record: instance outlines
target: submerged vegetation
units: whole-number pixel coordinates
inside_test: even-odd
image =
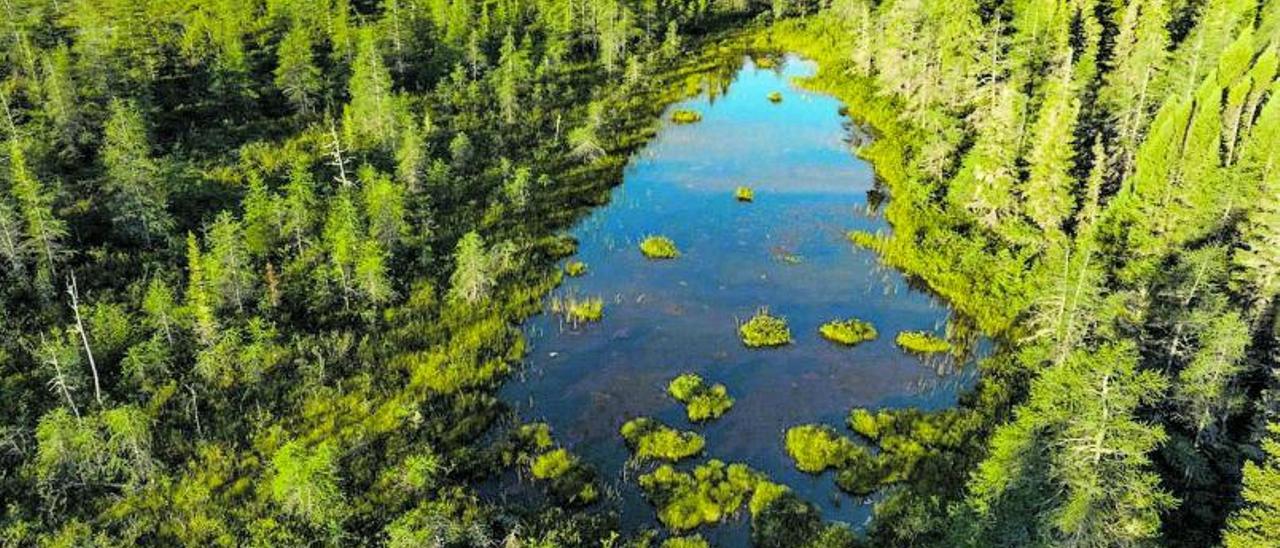
[[[924,331],[905,331],[897,334],[895,338],[895,343],[905,351],[921,354],[930,354],[947,352],[952,349],[951,343],[946,340]]]
[[[739,326],[739,334],[742,341],[746,346],[754,348],[784,346],[792,342],[791,335],[787,322],[782,318],[770,315],[767,309],[763,308],[756,312],[750,319]]]
[[[674,462],[700,454],[705,446],[705,439],[697,433],[677,430],[651,418],[641,417],[626,422],[622,427],[620,433],[637,458],[641,460],[663,460]]]
[[[772,103],[778,103],[782,102],[783,98],[782,92],[777,91],[772,91],[766,98]]]
[[[672,259],[680,257],[680,253],[673,240],[663,236],[648,236],[642,240],[639,247],[642,253],[646,258],[653,259]]]
[[[689,124],[698,122],[702,120],[702,114],[698,111],[686,109],[680,109],[673,112],[671,116],[672,121],[677,124]]]
[[[570,324],[577,325],[584,323],[597,322],[603,318],[604,312],[604,303],[602,297],[579,297],[571,295],[564,297],[556,297],[551,300],[551,310],[555,313],[561,314]]]
[[[821,325],[819,329],[821,335],[828,340],[842,345],[851,346],[876,339],[878,335],[877,331],[871,323],[856,319],[834,320]]]
[[[689,420],[693,422],[700,422],[718,418],[725,414],[732,406],[734,402],[733,398],[728,395],[727,388],[722,384],[707,385],[701,377],[695,374],[687,373],[677,377],[669,383],[667,391],[676,400],[686,405],[686,413]]]

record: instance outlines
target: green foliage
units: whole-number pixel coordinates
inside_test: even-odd
[[[703,437],[693,432],[679,431],[651,418],[641,417],[626,422],[621,429],[622,436],[637,458],[643,460],[664,460],[673,462],[701,454],[706,442]]]
[[[783,318],[770,315],[767,309],[762,308],[753,316],[739,326],[739,335],[746,347],[755,348],[783,346],[791,343],[791,334],[786,322]]]
[[[317,526],[328,527],[335,525],[343,516],[346,511],[344,497],[338,485],[339,475],[336,449],[327,443],[308,448],[298,441],[290,441],[276,451],[271,460],[273,473],[270,483],[270,496],[283,510]]]
[[[604,310],[604,303],[601,297],[590,297],[582,298],[571,295],[566,297],[552,299],[551,308],[553,312],[563,315],[568,322],[575,325],[591,322],[598,322],[603,318]]]
[[[554,479],[559,478],[566,474],[578,461],[566,450],[561,448],[547,452],[536,457],[531,465],[531,472],[536,479]]]
[[[730,517],[741,509],[758,485],[765,481],[764,476],[742,464],[727,464],[714,459],[693,469],[692,473],[680,472],[670,465],[664,464],[652,472],[641,476],[639,482],[646,495],[658,508],[658,518],[666,526],[676,532],[688,531],[703,525],[714,524]]]
[[[785,445],[788,453],[795,462],[797,470],[813,474],[820,473],[830,468],[838,468],[865,453],[865,449],[837,433],[831,428],[820,425],[803,425],[788,429],[785,438]]]
[[[575,260],[571,260],[565,264],[564,269],[565,274],[571,277],[579,277],[585,275],[588,270],[588,265],[584,262]]]
[[[850,346],[875,339],[879,336],[873,325],[866,321],[854,319],[834,320],[821,325],[819,329],[820,334],[826,339],[843,345]]]
[[[663,541],[660,548],[709,548],[710,544],[700,535],[693,535],[691,536],[672,537]]]
[[[766,97],[770,102],[775,104],[780,103],[783,99],[781,92],[777,91],[773,91]]]
[[[1273,424],[1268,426],[1269,436],[1262,442],[1266,457],[1260,462],[1247,462],[1244,466],[1243,494],[1244,506],[1235,512],[1228,522],[1223,541],[1226,547],[1237,548],[1272,545],[1280,542],[1280,496],[1280,443],[1280,427]]]
[[[689,124],[699,122],[702,120],[702,116],[700,112],[694,110],[684,109],[678,109],[673,112],[671,116],[672,121],[677,124]]]
[[[653,259],[673,259],[679,257],[680,253],[674,242],[669,238],[662,236],[648,236],[641,241],[639,248],[646,258]]]
[[[947,352],[952,349],[951,343],[930,333],[922,331],[905,331],[897,334],[895,338],[895,343],[905,351],[922,354],[927,354]]]
[[[736,187],[734,195],[736,200],[740,202],[750,202],[754,201],[754,192],[751,187],[743,186]]]
[[[735,401],[727,393],[727,388],[722,384],[706,385],[701,377],[695,374],[687,373],[677,377],[669,383],[667,391],[672,397],[686,405],[687,415],[690,421],[699,422],[718,418],[728,411]]]

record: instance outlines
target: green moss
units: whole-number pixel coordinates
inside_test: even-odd
[[[587,272],[588,268],[586,263],[578,260],[571,260],[565,264],[564,270],[567,275],[571,277],[578,277],[583,275]]]
[[[673,240],[663,236],[650,236],[643,239],[639,246],[641,251],[647,258],[654,259],[673,259],[679,257],[680,253]]]
[[[754,199],[754,192],[752,188],[745,186],[738,186],[735,190],[735,197],[737,201],[744,202],[752,202]]]
[[[849,346],[876,339],[878,334],[873,325],[868,322],[856,319],[829,321],[821,326],[819,330],[822,336],[830,341]]]
[[[674,462],[700,454],[705,446],[705,441],[698,433],[677,430],[650,418],[642,417],[626,422],[621,429],[621,434],[638,459],[647,460],[664,460]]]
[[[577,464],[576,458],[565,449],[559,448],[535,457],[531,465],[531,471],[534,477],[540,479],[555,479],[561,477]]]
[[[767,98],[770,102],[775,103],[780,103],[783,99],[783,95],[778,91],[774,91],[769,94]]]
[[[661,548],[709,548],[710,546],[706,539],[699,535],[693,535],[691,536],[674,537],[666,539],[661,545]]]
[[[727,393],[727,388],[721,384],[710,386],[706,385],[701,377],[695,374],[684,374],[672,380],[668,387],[668,393],[673,397],[686,405],[687,415],[690,421],[697,422],[719,418],[732,407],[734,400]]]
[[[674,123],[681,124],[689,124],[701,121],[702,117],[701,113],[695,110],[683,109],[679,109],[672,113],[671,119]]]
[[[593,297],[581,298],[574,296],[553,299],[551,305],[552,311],[563,315],[567,321],[575,325],[583,323],[600,321],[603,317],[604,304],[601,297]]]
[[[795,461],[797,469],[809,473],[820,473],[829,468],[838,468],[867,450],[842,436],[829,427],[821,425],[802,425],[788,429],[785,439],[787,452]]]
[[[659,521],[674,531],[685,531],[707,524],[713,524],[737,513],[759,485],[767,481],[763,475],[742,464],[726,464],[718,460],[712,460],[695,468],[692,473],[680,472],[670,465],[663,465],[651,473],[641,476],[639,482],[646,495],[658,508]]]
[[[932,334],[922,331],[906,331],[898,333],[895,339],[896,344],[906,351],[923,354],[946,352],[952,348],[949,342]]]
[[[784,319],[770,315],[767,309],[761,309],[751,318],[739,327],[740,337],[745,345],[752,348],[781,346],[791,343],[791,336],[790,331]]]

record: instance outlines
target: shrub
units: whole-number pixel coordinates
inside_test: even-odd
[[[673,259],[679,257],[680,253],[674,242],[669,238],[662,236],[650,236],[643,239],[639,246],[642,253],[649,259]]]
[[[661,548],[709,548],[709,543],[700,535],[695,535],[691,536],[674,537],[666,539],[661,545]]]
[[[670,465],[662,465],[652,473],[641,476],[639,482],[647,497],[658,506],[659,521],[674,531],[685,531],[706,524],[714,523],[737,512],[756,488],[763,483],[767,483],[763,475],[742,464],[727,464],[714,459],[695,468],[692,474],[678,471]]]
[[[752,202],[754,198],[754,192],[752,188],[745,186],[738,186],[735,190],[735,198],[741,202]]]
[[[838,320],[825,323],[819,329],[822,336],[830,341],[849,346],[857,345],[862,342],[873,340],[879,336],[872,323],[856,319],[842,320]]]
[[[688,109],[680,109],[673,112],[671,119],[674,123],[681,124],[689,124],[701,121],[702,117],[701,113],[697,111]]]
[[[932,334],[922,331],[906,331],[900,333],[896,336],[895,343],[906,351],[923,354],[946,352],[951,349],[951,344],[947,341]]]
[[[566,274],[571,277],[578,277],[584,275],[587,271],[587,264],[584,262],[576,260],[572,260],[567,262],[564,268]]]
[[[798,470],[808,473],[820,473],[829,468],[839,468],[859,453],[864,453],[865,449],[855,444],[849,439],[839,435],[830,428],[822,425],[802,425],[787,430],[785,441],[786,449],[795,462]]]
[[[878,416],[867,409],[861,408],[856,408],[851,411],[848,421],[850,429],[868,439],[873,440],[877,439],[881,433],[881,423]]]
[[[780,103],[783,99],[781,92],[777,91],[772,91],[768,96],[768,100],[773,103]]]
[[[686,404],[686,412],[690,421],[697,422],[718,418],[732,407],[734,400],[727,393],[727,388],[721,384],[707,386],[698,375],[689,373],[679,376],[668,385],[668,393],[677,400]]]
[[[739,330],[742,341],[747,346],[752,348],[781,346],[791,343],[791,337],[789,329],[784,319],[770,315],[766,309],[761,309],[751,318],[740,326]]]
[[[858,230],[852,230],[847,235],[848,239],[855,245],[861,248],[872,250],[877,249],[882,239],[877,235],[866,231]]]
[[[664,460],[673,462],[702,453],[706,441],[697,433],[676,430],[651,418],[642,417],[626,422],[621,429],[621,434],[638,459]]]

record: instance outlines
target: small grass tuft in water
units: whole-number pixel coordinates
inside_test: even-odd
[[[752,202],[754,199],[754,192],[752,188],[745,186],[738,186],[735,190],[735,197],[738,202]]]
[[[673,240],[664,236],[648,236],[641,241],[639,247],[644,256],[650,259],[673,259],[679,257],[680,253]]]
[[[739,327],[740,337],[745,345],[752,348],[773,347],[785,345],[791,343],[791,334],[786,322],[783,318],[770,315],[767,309],[762,308],[751,318]]]
[[[673,379],[668,386],[668,392],[672,397],[686,405],[686,411],[689,421],[698,422],[719,418],[731,408],[734,402],[733,398],[727,394],[727,388],[722,384],[706,385],[701,377],[695,374],[687,373]]]
[[[946,352],[952,348],[949,342],[930,333],[922,331],[905,331],[898,333],[895,339],[896,344],[906,351],[921,354],[928,354]]]
[[[822,425],[801,425],[789,429],[784,437],[787,451],[794,461],[797,469],[803,472],[814,474],[820,473],[829,468],[842,468],[847,463],[859,457],[861,453],[867,453],[866,449],[856,444],[851,440],[838,434],[832,428]]]
[[[825,323],[819,329],[821,335],[829,341],[848,346],[853,346],[863,342],[873,340],[879,336],[872,323],[856,319],[838,320]]]
[[[586,263],[578,260],[571,260],[565,264],[564,270],[567,275],[571,277],[579,277],[587,273],[588,267]]]
[[[788,492],[785,487],[770,483],[765,476],[743,464],[728,464],[714,459],[695,468],[692,473],[680,471],[666,463],[652,472],[641,476],[639,482],[648,499],[658,507],[658,517],[663,524],[675,532],[687,531],[703,525],[717,523],[733,516],[746,504],[754,514],[764,509]]]
[[[771,102],[776,104],[781,102],[783,99],[783,95],[778,91],[774,91],[769,94],[767,98]]]
[[[698,433],[676,430],[652,418],[642,417],[629,421],[622,426],[620,433],[637,458],[643,460],[663,460],[675,462],[701,453],[705,446],[705,441]]]
[[[685,109],[681,109],[673,112],[671,119],[674,123],[681,124],[689,124],[698,122],[702,120],[702,116],[701,113],[695,110]]]
[[[777,62],[773,58],[765,56],[761,56],[752,59],[757,68],[762,69],[771,69],[777,67]]]
[[[870,232],[859,230],[852,230],[847,235],[848,239],[856,246],[864,249],[873,250],[878,248],[881,241],[879,236]]]
[[[580,298],[575,296],[570,296],[562,298],[556,298],[552,300],[551,307],[552,311],[563,315],[568,322],[574,325],[591,322],[597,322],[602,319],[604,304],[603,299],[599,297]]]
[[[578,460],[564,448],[559,448],[537,456],[531,464],[531,472],[535,478],[547,480],[559,478],[572,469]]]

